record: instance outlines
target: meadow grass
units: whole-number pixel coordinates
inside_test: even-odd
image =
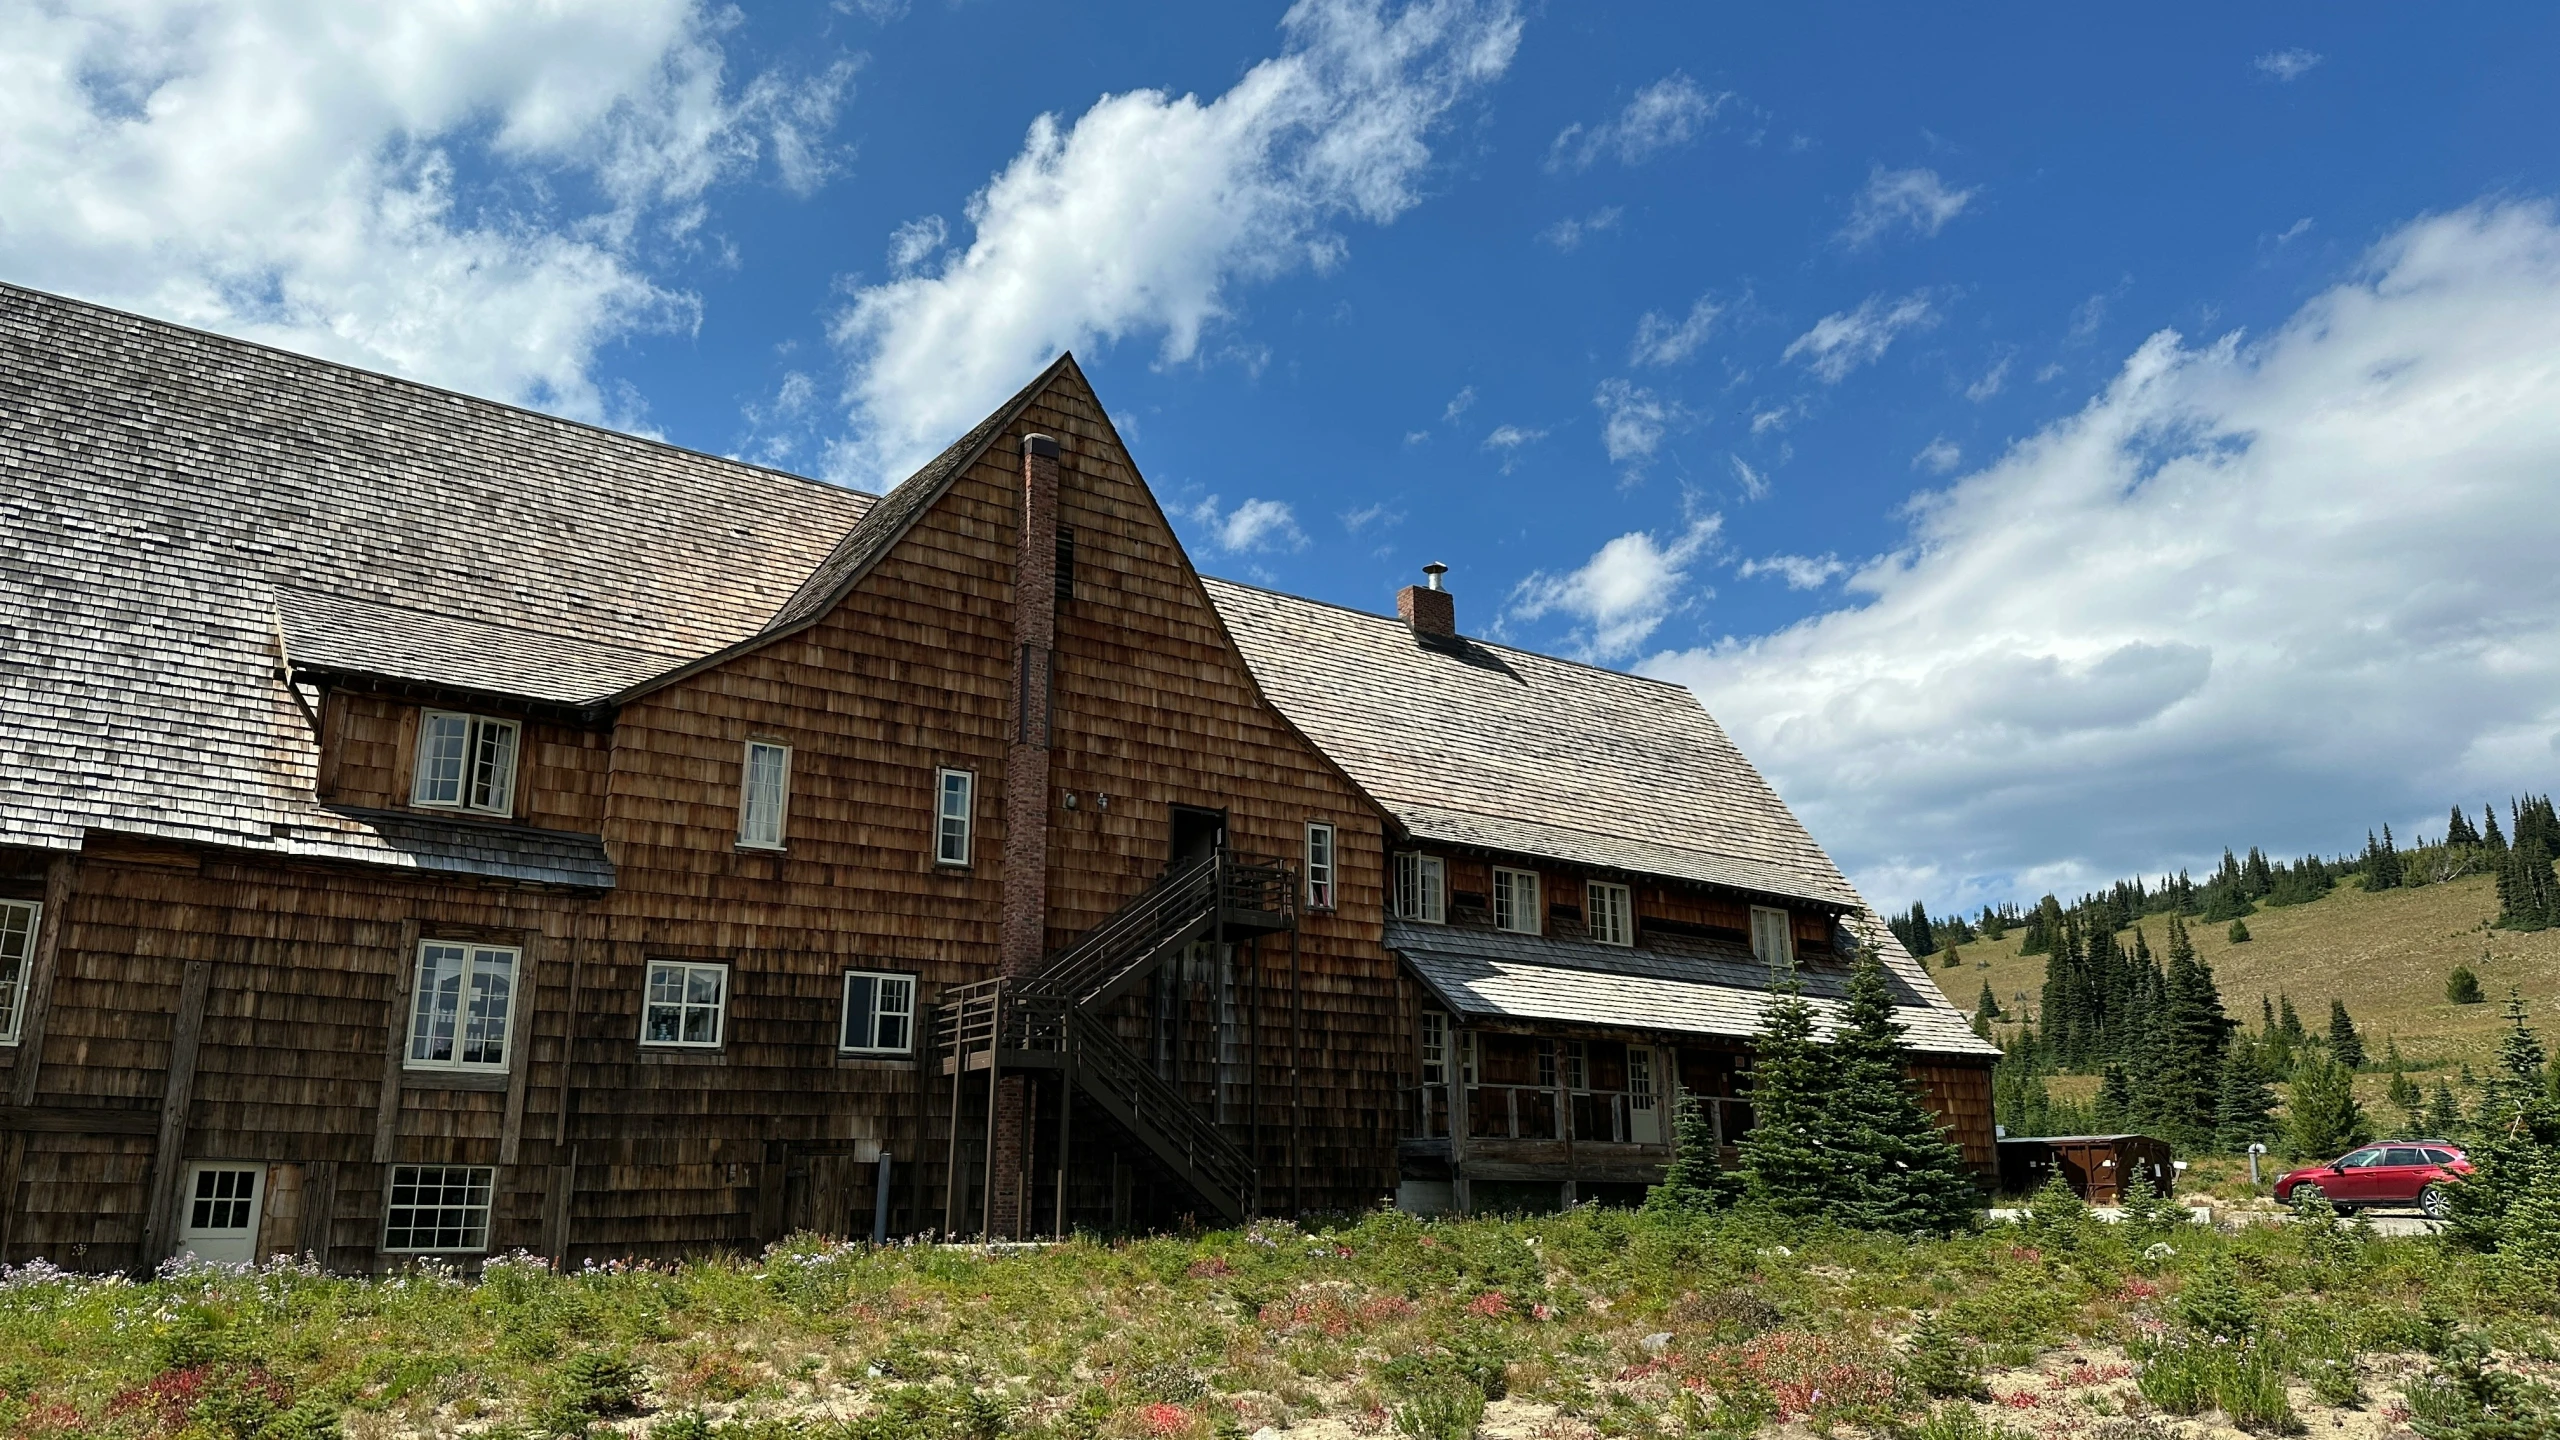
[[[1542,1436],[1745,1434],[1775,1426],[1949,1437],[2049,1434],[2063,1417],[2122,1425],[2159,1412],[2204,1414],[2273,1434],[2334,1412],[2403,1413],[2394,1394],[2430,1374],[2421,1356],[2469,1335],[2530,1395],[2554,1349],[2548,1285],[2424,1238],[2382,1239],[2345,1226],[2259,1227],[2236,1233],[2061,1221],[1916,1242],[1737,1214],[1691,1219],[1589,1209],[1542,1218],[1424,1222],[1389,1211],[1306,1228],[1278,1223],[1191,1237],[1077,1242],[1012,1253],[930,1245],[876,1249],[801,1239],[756,1258],[554,1272],[536,1260],[496,1259],[476,1281],[431,1265],[379,1280],[327,1277],[295,1264],[179,1269],[146,1283],[23,1267],[0,1282],[0,1431],[21,1435],[261,1437],[628,1434],[674,1440],[1247,1436],[1261,1430],[1464,1436],[1498,1412],[1539,1416]],[[1990,1382],[1981,1401],[1942,1400],[1950,1346]],[[1934,1314],[1929,1364],[1914,1368],[1911,1332]]]

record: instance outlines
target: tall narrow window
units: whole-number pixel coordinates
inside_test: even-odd
[[[1587,884],[1590,937],[1597,942],[1629,947],[1634,943],[1632,898],[1630,886],[1592,880]]]
[[[1307,907],[1313,910],[1330,910],[1335,908],[1335,829],[1330,823],[1311,822],[1306,825],[1304,866]]]
[[[847,1054],[906,1055],[912,1051],[916,977],[897,973],[849,971],[846,975],[840,1049]]]
[[[786,835],[791,750],[783,744],[753,740],[746,742],[741,793],[739,843],[747,847],[783,849]]]
[[[1445,923],[1445,866],[1441,857],[1412,853],[1397,855],[1396,913],[1401,918],[1436,924]]]
[[[712,1049],[720,1047],[725,1030],[728,968],[725,964],[651,961],[648,972],[641,1038],[644,1045]]]
[[[1476,1031],[1461,1031],[1459,1047],[1461,1078],[1463,1084],[1473,1086],[1478,1082],[1479,1060],[1479,1038]]]
[[[1590,1089],[1589,1044],[1586,1040],[1570,1040],[1565,1042],[1564,1065],[1565,1069],[1564,1082],[1568,1089],[1575,1092],[1585,1092]]]
[[[1794,952],[1791,917],[1784,909],[1756,906],[1751,908],[1751,930],[1754,955],[1763,962],[1774,967],[1792,964]]]
[[[512,813],[520,731],[516,721],[428,709],[421,714],[412,796],[413,805],[501,815]]]
[[[966,770],[944,769],[939,772],[936,853],[937,864],[963,866],[971,864],[975,774]]]
[[[41,906],[31,901],[0,901],[0,1045],[16,1045],[20,1035],[26,990]]]
[[[1421,1080],[1423,1084],[1442,1084],[1447,1082],[1448,1061],[1449,1018],[1445,1012],[1425,1009],[1421,1014],[1419,1043]]]
[[[1536,872],[1496,867],[1493,872],[1495,922],[1498,929],[1518,933],[1541,934],[1543,914],[1540,903],[1540,877]]]
[[[513,983],[521,956],[516,948],[429,939],[419,946],[408,1068],[483,1071],[505,1071]]]
[[[1654,1052],[1646,1047],[1629,1045],[1626,1058],[1630,1140],[1639,1143],[1658,1144],[1663,1142],[1661,1119],[1654,1084]]]

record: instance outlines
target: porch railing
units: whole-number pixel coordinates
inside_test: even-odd
[[[1453,1112],[1465,1117],[1465,1139],[1572,1140],[1583,1143],[1667,1144],[1672,1140],[1673,1112],[1669,1095],[1618,1090],[1560,1090],[1553,1086],[1489,1084],[1457,1086],[1441,1082],[1408,1089],[1407,1123],[1414,1138],[1450,1138]],[[1747,1099],[1694,1095],[1692,1100],[1707,1108],[1723,1143],[1731,1144],[1752,1126],[1752,1109]]]

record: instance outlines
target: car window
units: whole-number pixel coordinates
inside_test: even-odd
[[[2424,1152],[2431,1163],[2442,1165],[2456,1163],[2460,1158],[2458,1154],[2448,1149],[2430,1147]]]
[[[2384,1151],[2377,1147],[2353,1152],[2336,1162],[2336,1168],[2344,1169],[2368,1167],[2378,1163]]]
[[[2414,1147],[2394,1147],[2389,1149],[2384,1163],[2391,1166],[2419,1166],[2429,1163],[2421,1150]]]

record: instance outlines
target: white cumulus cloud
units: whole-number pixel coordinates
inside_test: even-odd
[[[1947,185],[1933,169],[1917,168],[1890,171],[1879,165],[1872,168],[1869,181],[1855,202],[1839,237],[1853,249],[1874,243],[1888,231],[1903,225],[1924,236],[1934,236],[1967,207],[1979,191]]]
[[[1782,359],[1802,362],[1826,383],[1838,383],[1855,370],[1880,359],[1897,335],[1934,324],[1938,317],[1926,291],[1919,291],[1892,301],[1872,296],[1853,311],[1827,315],[1785,349]]]
[[[1925,446],[1914,456],[1913,466],[1941,475],[1950,473],[1961,464],[1962,452],[1959,446],[1943,437],[1937,437]]]
[[[1614,119],[1595,125],[1571,124],[1551,142],[1547,170],[1585,169],[1604,156],[1614,156],[1623,165],[1636,166],[1660,152],[1687,145],[1703,131],[1732,95],[1705,91],[1687,76],[1677,71],[1642,89]]]
[[[1582,566],[1565,574],[1533,573],[1514,588],[1509,614],[1532,623],[1556,612],[1579,622],[1567,645],[1590,658],[1606,660],[1624,656],[1639,648],[1683,600],[1693,564],[1713,546],[1721,527],[1721,516],[1711,513],[1692,518],[1683,531],[1667,540],[1645,531],[1629,532],[1606,543]]]
[[[596,417],[605,407],[590,370],[599,347],[638,330],[690,326],[696,302],[653,277],[647,255],[696,243],[709,189],[762,167],[804,192],[828,175],[827,135],[850,78],[847,64],[795,82],[770,73],[733,84],[718,37],[727,22],[695,0],[562,0],[541,4],[316,5],[305,0],[249,0],[217,6],[166,0],[5,0],[0,18],[0,270],[13,280],[490,396]]]
[[[1309,542],[1296,520],[1293,508],[1288,502],[1250,497],[1230,509],[1222,509],[1220,497],[1212,494],[1191,508],[1190,518],[1207,532],[1213,544],[1222,551],[1238,555],[1260,551],[1301,549]]]
[[[2284,50],[2266,53],[2257,57],[2254,64],[2259,71],[2282,83],[2288,83],[2306,74],[2324,61],[2324,56],[2302,48],[2289,48]]]
[[[1708,296],[1701,296],[1693,304],[1686,316],[1675,319],[1656,312],[1648,312],[1641,317],[1631,349],[1630,364],[1665,366],[1685,361],[1706,341],[1723,309]]]
[[[2105,390],[1954,485],[1915,504],[1909,543],[1849,579],[1857,602],[1763,636],[1655,658],[1647,669],[1689,682],[1877,898],[1965,904],[2212,861],[2227,843],[2289,854],[2350,844],[2370,825],[2440,823],[2445,805],[2550,785],[2560,758],[2560,511],[2560,216],[2550,204],[2487,204],[2410,223],[2270,335],[2193,341],[2164,330],[2132,352]]]
[[[1255,65],[1230,89],[1210,100],[1146,89],[1105,96],[1072,122],[1047,114],[1033,121],[1022,150],[966,204],[969,239],[935,269],[858,290],[835,328],[854,365],[848,397],[857,434],[837,463],[848,478],[891,482],[958,435],[1063,349],[1158,334],[1160,361],[1180,364],[1197,355],[1204,332],[1229,314],[1235,287],[1304,266],[1329,267],[1345,252],[1338,221],[1390,222],[1417,202],[1431,135],[1453,107],[1507,70],[1521,27],[1511,0],[1419,0],[1391,11],[1373,0],[1302,0],[1283,17],[1284,53]]]
[[[1613,378],[1600,382],[1593,401],[1602,414],[1602,440],[1609,459],[1635,473],[1655,456],[1669,426],[1684,417],[1678,407],[1662,399],[1649,389],[1638,387],[1625,380]]]
[[[1835,555],[1827,553],[1821,556],[1778,555],[1745,561],[1736,567],[1736,572],[1746,579],[1768,574],[1780,578],[1793,590],[1816,590],[1847,571],[1848,566]]]

